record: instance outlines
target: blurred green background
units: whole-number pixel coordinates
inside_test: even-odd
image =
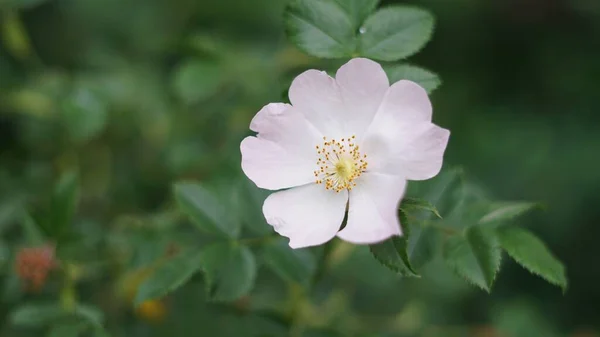
[[[78,170],[81,183],[81,199],[73,227],[74,237],[56,253],[86,271],[77,286],[77,297],[103,311],[108,332],[115,336],[287,336],[285,324],[261,312],[294,298],[294,293],[267,271],[261,272],[251,296],[232,305],[206,303],[201,276],[167,298],[151,302],[134,311],[130,298],[147,265],[178,244],[195,239],[171,212],[173,182],[184,179],[215,182],[241,181],[239,142],[248,133],[249,120],[266,103],[282,100],[292,78],[307,68],[336,69],[344,60],[323,61],[304,55],[285,40],[282,17],[285,0],[46,0],[0,0],[0,218],[2,275],[0,336],[39,336],[41,329],[17,327],[7,318],[18,304],[41,299],[56,299],[61,287],[51,274],[42,292],[24,292],[15,275],[14,260],[18,248],[28,244],[17,226],[16,210],[25,207],[35,214],[46,206],[55,181],[66,171]],[[445,165],[458,166],[500,200],[538,200],[547,206],[519,221],[540,236],[566,265],[570,285],[566,295],[507,259],[490,296],[454,276],[437,260],[427,267],[421,279],[400,279],[376,264],[365,249],[342,246],[310,303],[302,307],[307,324],[321,330],[305,336],[336,336],[327,329],[354,336],[578,336],[600,336],[600,269],[596,260],[600,255],[600,207],[600,143],[597,82],[600,77],[600,2],[596,0],[426,0],[409,2],[431,10],[438,19],[433,39],[423,51],[408,61],[438,72],[444,84],[432,94],[435,122],[452,131]],[[98,267],[108,258],[111,265]],[[401,1],[383,1],[383,6]]]

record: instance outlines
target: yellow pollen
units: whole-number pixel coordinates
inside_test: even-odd
[[[342,138],[340,142],[332,139],[328,142],[326,137],[322,137],[324,141],[322,146],[316,146],[317,150],[317,168],[314,172],[317,184],[324,184],[327,190],[332,190],[338,193],[344,189],[349,190],[356,186],[355,180],[363,174],[367,169],[368,164],[366,160],[366,155],[360,153],[359,146],[354,143],[356,137],[354,135],[348,138]]]

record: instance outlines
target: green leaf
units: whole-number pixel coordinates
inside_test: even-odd
[[[373,255],[381,264],[390,269],[403,276],[420,277],[420,275],[415,271],[410,262],[408,254],[408,244],[410,233],[408,222],[405,216],[401,216],[400,220],[402,225],[403,233],[402,237],[395,236],[379,244],[370,245],[370,250]]]
[[[23,229],[24,235],[29,245],[35,246],[43,244],[46,240],[40,228],[35,221],[28,212],[24,212],[23,217],[21,224]]]
[[[197,272],[201,269],[201,253],[194,249],[181,253],[168,261],[165,261],[157,270],[153,272],[151,276],[142,283],[137,292],[134,302],[136,306],[147,300],[160,298],[179,288],[183,285]]]
[[[242,221],[248,229],[257,235],[265,236],[273,232],[272,228],[266,221],[262,211],[262,207],[265,200],[269,196],[270,191],[259,189],[254,184],[250,184],[248,180],[243,182],[240,188],[240,194],[243,196],[241,202],[241,214],[244,214]]]
[[[393,65],[384,68],[388,76],[390,83],[394,83],[401,80],[409,80],[415,82],[424,88],[429,94],[440,86],[441,82],[440,78],[435,74],[423,68],[406,64],[401,64],[399,65]]]
[[[484,229],[480,227],[470,227],[465,231],[464,236],[458,235],[448,238],[445,244],[444,249],[443,256],[446,263],[453,271],[471,283],[490,293],[490,291],[500,266],[501,256],[497,241],[492,231]]]
[[[198,103],[207,99],[215,95],[223,83],[224,73],[220,65],[210,60],[192,59],[180,64],[174,72],[172,79],[172,88],[174,92],[180,100],[189,105]]]
[[[93,91],[83,88],[77,88],[62,102],[62,119],[71,140],[77,143],[84,143],[95,137],[104,130],[108,120],[108,108],[104,102]]]
[[[485,224],[495,222],[501,222],[511,220],[524,214],[534,209],[539,206],[539,204],[530,202],[494,202],[489,207],[489,213],[483,216],[479,221],[480,224]]]
[[[66,322],[64,323],[60,323],[53,326],[52,327],[47,335],[49,337],[76,337],[80,335],[86,329],[86,325],[79,322]]]
[[[239,235],[240,229],[240,221],[221,201],[216,194],[199,184],[195,183],[182,182],[175,184],[174,190],[175,196],[180,210],[191,218],[194,224],[200,229],[226,237],[235,238]]]
[[[47,303],[43,304],[24,304],[17,308],[11,313],[10,318],[11,323],[15,325],[27,327],[39,327],[48,325],[59,319],[68,315],[68,313],[57,303]]]
[[[435,206],[426,200],[414,198],[404,198],[401,203],[400,207],[401,211],[405,213],[409,213],[412,211],[420,211],[422,210],[430,212],[440,219],[442,218]]]
[[[439,231],[431,227],[423,227],[415,223],[409,223],[410,230],[410,234],[407,251],[411,264],[414,269],[419,269],[431,261],[435,256],[436,250],[439,244],[440,235]]]
[[[391,6],[379,10],[368,18],[361,29],[361,33],[358,40],[358,51],[360,55],[374,59],[386,61],[394,61],[405,58],[414,54],[420,50],[430,40],[434,27],[434,18],[432,14],[425,10],[408,6]]]
[[[353,28],[355,34],[358,33],[358,30],[365,20],[376,8],[379,0],[335,0],[336,3],[348,14],[351,19]]]
[[[102,326],[104,319],[104,313],[98,308],[94,306],[83,304],[79,304],[75,306],[73,313],[78,317],[84,319],[90,323],[95,326]]]
[[[544,243],[532,233],[524,229],[516,227],[502,227],[497,230],[498,239],[502,248],[518,263],[531,272],[541,277],[550,283],[559,286],[565,291],[568,284],[564,265],[552,254]]]
[[[47,0],[0,0],[0,7],[12,8],[17,9],[27,9],[32,8],[38,6],[43,3],[49,1]]]
[[[284,20],[287,36],[299,49],[311,55],[323,58],[338,58],[351,56],[355,50],[356,42],[354,25],[358,16],[363,9],[357,9],[353,18],[337,1],[333,0],[291,0],[284,11]]]
[[[290,248],[284,240],[275,240],[266,244],[263,249],[263,258],[266,265],[282,278],[289,282],[296,282],[304,286],[308,285],[316,269],[316,262],[314,256],[307,250],[295,250]]]
[[[51,203],[51,207],[50,211],[51,217],[49,232],[58,235],[62,234],[64,230],[72,224],[72,220],[77,208],[79,201],[79,179],[77,173],[72,171],[68,171],[61,176],[55,187]]]
[[[236,244],[226,243],[217,243],[207,247],[203,250],[201,255],[202,267],[204,272],[207,285],[207,291],[210,298],[216,301],[233,301],[249,293],[254,285],[257,267],[254,256],[248,248]]]

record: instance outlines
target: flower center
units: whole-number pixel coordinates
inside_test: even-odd
[[[317,155],[317,165],[318,169],[314,171],[317,184],[324,184],[326,189],[339,192],[345,189],[350,190],[356,185],[355,181],[367,168],[366,154],[362,155],[359,150],[359,146],[354,143],[356,136],[339,140],[333,139],[329,140],[323,136],[324,143],[320,146],[316,145]]]

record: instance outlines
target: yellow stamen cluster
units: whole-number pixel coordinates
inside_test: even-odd
[[[356,186],[355,180],[366,170],[368,164],[366,160],[367,155],[361,155],[359,146],[354,143],[356,137],[352,136],[349,138],[343,138],[340,140],[333,139],[329,140],[323,136],[323,146],[316,145],[317,155],[317,165],[318,169],[314,171],[317,184],[324,184],[326,189],[339,192],[345,189],[350,190]]]

